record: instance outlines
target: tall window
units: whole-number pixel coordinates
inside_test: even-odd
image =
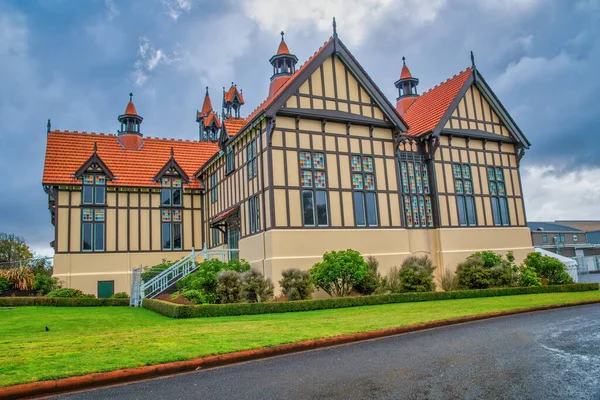
[[[258,137],[249,142],[246,148],[248,163],[247,161],[248,175],[248,180],[256,176],[257,176],[257,141]]]
[[[92,208],[82,208],[82,251],[86,252],[99,251],[105,251],[105,210],[101,208],[94,209]]]
[[[161,206],[166,206],[168,207],[173,206],[177,207],[182,205],[182,182],[181,178],[162,177],[161,182]]]
[[[377,226],[378,222],[377,205],[375,189],[375,184],[374,165],[372,157],[355,155],[351,157],[352,184],[354,205],[355,221],[355,226]]]
[[[547,233],[542,233],[541,237],[542,239],[542,243],[548,243],[548,240]]]
[[[161,214],[162,226],[161,224],[162,244],[162,250],[182,250],[182,209],[162,209]]]
[[[578,236],[577,234],[573,234],[573,241],[574,243],[578,242]]]
[[[105,204],[106,192],[106,179],[104,175],[90,174],[86,174],[83,176],[82,195],[82,204]]]
[[[218,199],[217,182],[217,174],[215,171],[210,177],[210,185],[211,189],[210,192],[211,198],[211,202],[215,203]]]
[[[219,229],[215,228],[211,228],[211,243],[212,247],[215,247],[220,245],[220,233]]]
[[[510,221],[504,179],[503,169],[499,167],[488,167],[487,170],[489,187],[494,225],[499,226],[506,226],[510,225]]]
[[[304,226],[328,226],[328,211],[327,194],[326,190],[327,186],[325,166],[325,158],[324,153],[313,153],[306,151],[301,151],[299,155],[302,193],[303,221]]]
[[[233,172],[234,168],[234,149],[232,145],[227,151],[226,156],[226,174]]]
[[[405,220],[407,228],[433,227],[432,201],[430,195],[430,190],[428,168],[426,163],[422,156],[414,153],[400,153],[400,162],[402,193],[402,197]]]
[[[248,211],[250,226],[250,234],[255,233],[260,231],[260,217],[259,219],[260,212],[259,208],[260,204],[259,201],[258,196],[254,196],[248,199]]]
[[[477,225],[475,208],[471,170],[469,164],[453,164],[453,172],[456,197],[458,211],[459,223],[462,226],[475,226]]]

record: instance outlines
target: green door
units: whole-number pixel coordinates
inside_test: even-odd
[[[114,281],[98,281],[98,298],[110,298],[114,293]]]

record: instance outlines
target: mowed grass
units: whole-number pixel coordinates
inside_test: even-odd
[[[167,318],[147,310],[124,307],[93,307],[85,308],[53,307],[20,307],[0,309],[0,387],[17,384],[161,363],[294,342],[471,315],[530,307],[593,300],[600,300],[600,291],[585,292],[540,294],[394,304],[292,313],[178,320]]]

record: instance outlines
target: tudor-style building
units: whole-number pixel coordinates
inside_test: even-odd
[[[130,98],[117,135],[94,134],[49,130],[43,184],[48,195],[55,232],[55,275],[68,285],[91,293],[129,291],[131,267],[157,264],[163,259],[175,260],[206,243],[209,248],[239,248],[239,256],[277,283],[284,268],[310,268],[326,251],[350,248],[378,258],[383,273],[411,254],[429,254],[437,267],[436,278],[477,250],[514,251],[518,260],[532,250],[524,207],[518,163],[529,143],[474,65],[419,96],[418,82],[403,61],[395,108],[335,34],[299,69],[296,56],[291,54],[283,36],[277,52],[270,60],[273,70],[267,99],[245,118],[241,118],[242,94],[234,84],[223,90],[221,118],[213,109],[207,87],[203,105],[195,117],[200,129],[197,142],[143,137],[141,120]]]

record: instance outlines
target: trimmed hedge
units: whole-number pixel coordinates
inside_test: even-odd
[[[27,306],[50,306],[73,307],[85,307],[108,306],[129,306],[130,304],[129,299],[114,299],[80,298],[71,298],[49,297],[0,297],[0,307]]]
[[[258,303],[218,304],[194,305],[183,305],[150,299],[144,299],[142,305],[145,308],[171,318],[185,318],[233,316],[259,314],[292,312],[342,308],[358,306],[411,302],[473,298],[528,294],[563,292],[577,292],[599,290],[599,283],[579,283],[575,284],[551,286],[498,288],[477,290],[467,290],[443,292],[420,292],[336,298],[327,299],[283,302]]]

